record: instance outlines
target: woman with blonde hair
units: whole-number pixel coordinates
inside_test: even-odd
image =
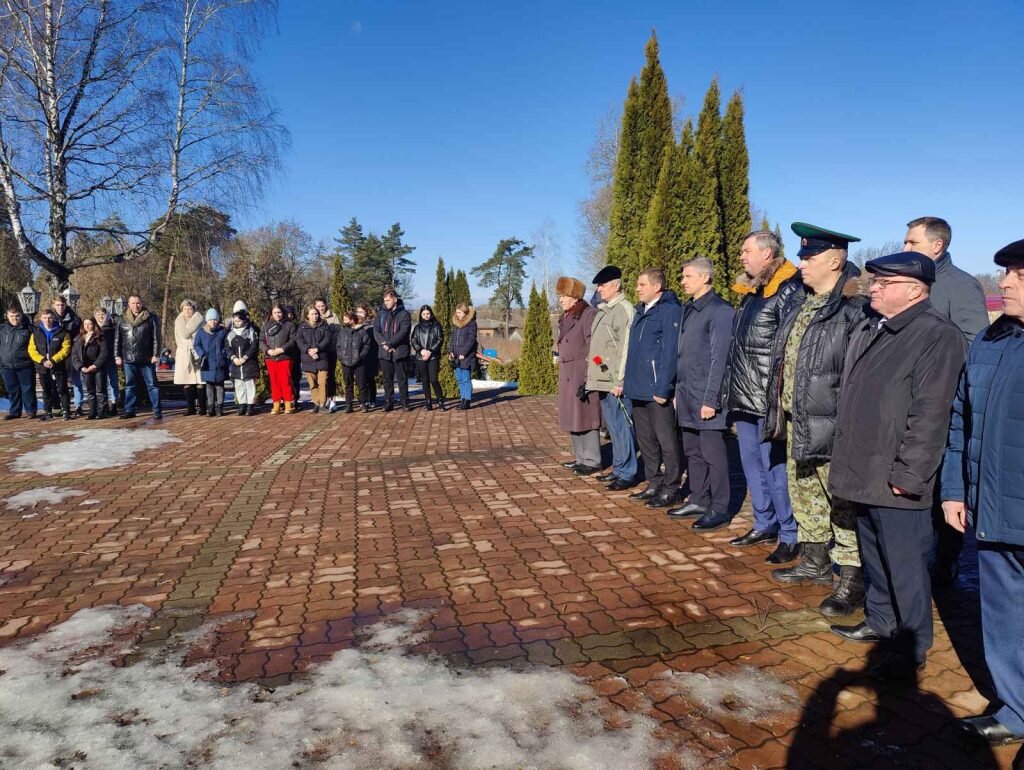
[[[180,311],[174,323],[175,350],[173,383],[183,386],[186,403],[186,415],[196,415],[198,401],[198,414],[205,415],[207,408],[207,396],[200,369],[197,365],[199,358],[195,351],[195,335],[203,324],[204,316],[198,313],[197,303],[190,299],[184,299],[180,305]]]
[[[299,328],[296,338],[300,354],[301,366],[310,388],[311,399],[314,404],[313,413],[327,411],[326,401],[327,395],[327,378],[335,339],[329,324],[322,320],[319,312],[315,306],[310,306],[306,312],[306,320]]]
[[[448,357],[453,367],[460,394],[460,405],[456,408],[467,411],[471,406],[472,394],[472,372],[476,363],[477,341],[477,326],[474,309],[469,304],[461,303],[455,309],[452,320],[453,327],[450,336]]]

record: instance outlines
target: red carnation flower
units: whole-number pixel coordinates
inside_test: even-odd
[[[599,356],[594,356],[593,358],[593,362],[597,365],[599,366],[603,364],[603,359]]]

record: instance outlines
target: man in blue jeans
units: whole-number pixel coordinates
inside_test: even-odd
[[[780,255],[781,243],[774,233],[764,230],[751,232],[743,242],[741,254],[745,274],[732,288],[743,297],[737,312],[727,364],[725,402],[736,430],[744,475],[750,492],[754,521],[750,531],[730,541],[731,546],[742,547],[778,541],[778,547],[766,559],[766,563],[779,564],[791,562],[798,556],[797,527],[789,497],[784,442],[761,440],[767,406],[767,390],[774,340],[778,324],[776,308],[788,282],[797,275],[796,267]]]
[[[587,372],[586,390],[599,393],[602,415],[610,435],[612,447],[612,468],[608,473],[596,476],[599,481],[608,482],[607,488],[613,492],[628,489],[636,483],[638,470],[636,446],[631,416],[630,402],[623,397],[623,385],[630,330],[635,311],[622,290],[621,270],[614,266],[606,266],[593,278],[600,300],[593,323]]]
[[[162,419],[159,390],[156,384],[156,365],[161,344],[160,319],[145,308],[139,295],[132,295],[128,301],[128,307],[116,326],[115,337],[115,363],[125,369],[125,404],[120,419],[128,419],[136,416],[137,385],[143,381],[148,391],[155,419]]]

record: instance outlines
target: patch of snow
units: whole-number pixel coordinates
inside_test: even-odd
[[[88,499],[79,503],[79,507],[96,505],[102,502],[98,499]]]
[[[341,651],[303,678],[272,691],[254,684],[218,685],[210,663],[184,668],[182,646],[148,651],[129,665],[111,666],[113,659],[136,650],[132,635],[118,630],[151,617],[143,607],[84,609],[64,623],[28,641],[0,649],[0,756],[13,767],[135,768],[140,767],[280,768],[285,767],[372,768],[557,768],[583,770],[648,768],[672,748],[654,735],[657,723],[647,717],[624,713],[603,700],[581,679],[558,669],[451,669],[440,657],[413,655],[409,647],[425,637],[416,627],[424,615],[405,610],[372,627],[360,648]]]
[[[136,453],[160,447],[170,443],[180,443],[180,439],[165,430],[91,429],[68,431],[59,435],[76,437],[73,441],[61,442],[52,442],[41,448],[21,455],[12,462],[10,467],[17,472],[34,472],[46,476],[51,476],[88,470],[125,466],[134,463]]]
[[[694,672],[667,672],[653,682],[652,694],[659,698],[676,695],[692,703],[702,711],[713,717],[729,716],[754,723],[762,722],[774,715],[792,710],[801,704],[795,689],[768,674],[752,667],[745,666],[738,673],[725,675],[716,673],[705,674]]]
[[[494,390],[514,389],[518,387],[516,381],[497,381],[473,379],[472,382],[473,391],[476,392]]]
[[[54,486],[46,486],[24,491],[3,500],[8,509],[21,510],[28,507],[35,507],[41,503],[49,505],[56,505],[68,498],[88,494],[84,491],[70,488],[62,488]]]

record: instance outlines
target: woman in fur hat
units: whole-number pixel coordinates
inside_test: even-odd
[[[559,334],[557,344],[559,359],[558,384],[558,409],[560,429],[571,434],[575,462],[567,465],[577,475],[589,475],[601,470],[601,461],[599,431],[601,423],[598,393],[585,391],[592,327],[597,310],[584,300],[585,286],[580,280],[561,276],[555,285],[559,305],[563,312],[558,322]]]

